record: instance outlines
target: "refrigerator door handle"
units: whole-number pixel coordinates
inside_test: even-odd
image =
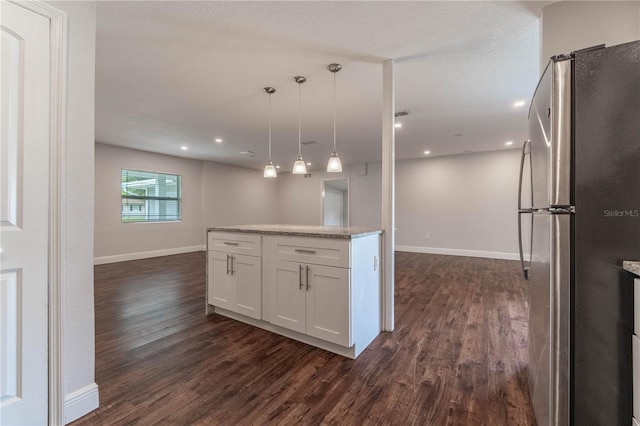
[[[531,159],[530,140],[528,140],[523,143],[523,146],[521,156],[519,175],[518,194],[518,210],[519,212],[523,211],[522,202],[522,190],[525,160],[528,155],[529,158],[529,167],[530,175],[531,193],[530,208],[525,210],[530,211],[533,206],[533,177],[531,173],[532,160]]]
[[[531,218],[531,227],[530,225],[531,233],[530,240],[532,243],[533,229],[533,214],[529,212],[518,212],[518,233],[519,253],[522,276],[524,280],[529,280],[530,274],[530,266],[525,265],[524,253],[523,249],[522,226],[522,218],[523,214],[529,214]],[[529,265],[530,265],[531,259],[529,259]],[[530,247],[530,254],[532,247]]]
[[[523,143],[521,157],[519,174],[518,195],[518,231],[519,253],[522,275],[524,280],[529,280],[530,266],[525,265],[522,231],[522,214],[530,214],[531,220],[531,224],[530,228],[531,232],[530,240],[532,244],[533,226],[533,217],[532,213],[536,210],[533,207],[533,186],[532,165],[530,141],[528,140]],[[524,171],[525,163],[527,156],[529,160],[530,194],[530,208],[522,208],[522,199]],[[531,254],[531,246],[529,252]],[[529,259],[529,265],[531,260]]]

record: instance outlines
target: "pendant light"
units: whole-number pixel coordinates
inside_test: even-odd
[[[337,173],[342,172],[342,168],[341,161],[336,150],[336,73],[342,69],[342,65],[334,63],[327,67],[328,70],[333,73],[334,80],[333,93],[333,150],[327,166],[327,172],[332,172]]]
[[[275,167],[272,162],[271,153],[272,131],[271,94],[275,93],[276,89],[272,87],[265,87],[264,90],[269,96],[269,127],[268,150],[268,162],[264,169],[264,178],[273,178],[277,177],[277,172]]]
[[[302,158],[301,151],[301,84],[306,83],[306,78],[302,76],[297,76],[293,78],[299,86],[298,120],[299,128],[298,155],[293,167],[292,174],[307,174],[306,164]]]

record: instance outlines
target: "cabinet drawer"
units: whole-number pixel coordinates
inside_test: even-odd
[[[640,339],[635,333],[632,337],[632,365],[633,393],[632,391],[633,399],[633,416],[636,420],[640,418]]]
[[[348,268],[350,267],[350,242],[346,240],[298,237],[277,237],[269,236],[265,238],[265,248],[273,258],[284,260],[321,265],[334,266]]]
[[[261,236],[257,234],[209,232],[208,235],[208,251],[220,251],[233,254],[242,254],[256,256],[261,256]]]
[[[639,336],[640,336],[640,279],[636,278],[633,282],[633,332]]]

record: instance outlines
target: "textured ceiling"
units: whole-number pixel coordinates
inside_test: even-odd
[[[404,126],[396,131],[397,159],[420,158],[427,149],[433,156],[502,149],[507,140],[514,140],[514,147],[527,137],[527,106],[537,82],[539,69],[539,10],[550,2],[223,2],[132,2],[100,1],[97,14],[96,113],[96,142],[191,158],[205,159],[261,169],[267,160],[267,129],[268,97],[262,89],[273,85],[273,161],[289,171],[297,153],[298,129],[297,119],[298,85],[292,80],[295,75],[307,76],[308,82],[302,85],[302,140],[318,142],[303,146],[303,157],[315,168],[325,167],[332,145],[332,75],[325,66],[336,61],[344,66],[337,76],[337,121],[338,149],[344,164],[381,161],[382,60],[395,58],[396,110],[411,109],[411,114],[398,120]],[[528,100],[521,109],[512,106],[516,100]],[[243,155],[241,151],[253,151],[255,156]]]

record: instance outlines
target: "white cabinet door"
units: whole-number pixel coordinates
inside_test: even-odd
[[[208,251],[209,270],[208,295],[208,304],[230,310],[234,310],[235,302],[234,289],[230,267],[230,255],[220,252]]]
[[[261,319],[262,282],[261,277],[262,274],[260,257],[241,255],[233,255],[232,263],[233,279],[235,290],[234,311],[241,314],[257,319]]]
[[[303,270],[304,266],[300,263],[275,259],[273,263],[270,280],[272,286],[270,290],[271,302],[271,323],[289,329],[305,334],[305,308],[306,290],[303,284]]]
[[[308,277],[308,282],[306,310],[306,333],[311,336],[345,346],[351,346],[350,314],[349,310],[350,300],[349,269],[316,265],[305,265],[305,278]]]

